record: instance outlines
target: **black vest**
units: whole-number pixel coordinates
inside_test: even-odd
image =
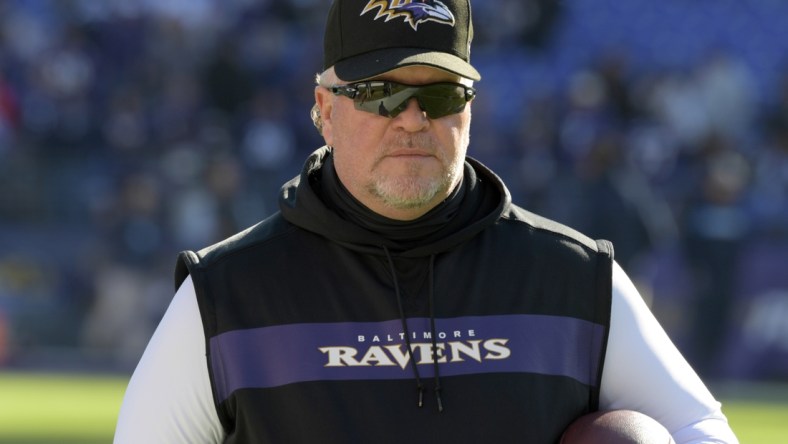
[[[611,297],[612,247],[607,241],[594,241],[560,225],[513,206],[498,221],[467,242],[431,257],[409,258],[353,250],[287,222],[278,213],[245,232],[199,252],[182,252],[175,272],[178,285],[190,274],[194,282],[207,343],[207,360],[216,407],[230,443],[556,443],[565,427],[577,416],[596,409],[609,325]],[[433,330],[435,338],[444,411],[439,413],[428,390],[420,409],[410,359],[416,360],[422,382],[430,390],[435,377],[431,351]],[[407,354],[389,259],[399,276],[412,353]],[[434,330],[425,307],[428,291],[434,291]]]

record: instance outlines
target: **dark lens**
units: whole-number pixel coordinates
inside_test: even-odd
[[[429,118],[434,119],[461,112],[463,111],[467,103],[465,93],[465,89],[461,85],[449,84],[435,84],[423,87],[416,95],[421,109],[425,111]]]
[[[391,82],[375,81],[357,84],[358,94],[354,99],[356,109],[365,111],[385,117],[395,117],[403,110],[407,107],[407,103],[410,98],[416,92],[416,88]]]
[[[390,94],[390,85],[385,82],[367,82],[358,85],[359,95],[354,99],[358,102],[364,103],[384,99]]]
[[[395,117],[407,108],[409,100],[414,97],[418,100],[420,108],[427,113],[428,118],[435,119],[463,111],[467,102],[465,87],[459,84],[447,83],[440,83],[421,86],[412,86],[380,81],[382,82],[366,82],[356,85],[359,93],[354,99],[356,109],[391,118]]]
[[[390,94],[385,98],[381,100],[378,109],[379,114],[384,115],[380,111],[385,110],[385,116],[393,118],[406,109],[411,98],[418,93],[419,88],[410,86],[392,83]]]

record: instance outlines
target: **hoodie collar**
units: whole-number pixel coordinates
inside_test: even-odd
[[[280,209],[285,219],[298,226],[331,239],[350,248],[379,254],[383,245],[395,254],[409,257],[426,256],[444,251],[466,240],[497,220],[510,204],[511,200],[508,190],[497,176],[473,158],[466,158],[464,176],[461,183],[444,202],[423,216],[413,221],[399,221],[387,218],[371,211],[352,196],[340,182],[335,172],[330,148],[322,147],[309,156],[300,175],[284,185],[280,194]]]

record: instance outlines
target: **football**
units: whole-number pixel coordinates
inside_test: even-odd
[[[571,423],[565,430],[559,444],[675,444],[668,430],[656,420],[640,412],[629,410],[611,410],[609,411],[598,411],[581,416]]]

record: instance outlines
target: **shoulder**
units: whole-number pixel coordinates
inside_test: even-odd
[[[550,245],[554,248],[574,251],[583,255],[591,255],[597,253],[601,253],[612,257],[612,246],[609,242],[596,240],[568,226],[548,218],[536,214],[516,205],[512,204],[501,216],[501,224],[515,233],[514,238],[527,238],[529,242],[536,242],[539,247],[546,247]]]
[[[176,280],[176,287],[180,285],[188,275],[192,274],[199,269],[204,269],[225,262],[243,261],[245,256],[259,250],[267,245],[274,247],[276,243],[302,230],[286,221],[278,212],[260,222],[226,239],[197,251],[184,251],[179,254],[177,261],[175,274]]]

